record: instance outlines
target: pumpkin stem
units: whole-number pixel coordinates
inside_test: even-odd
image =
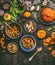
[[[49,13],[47,16],[48,17],[50,17]]]

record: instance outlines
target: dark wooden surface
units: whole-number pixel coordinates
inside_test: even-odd
[[[21,22],[17,22],[22,26],[23,30],[23,34],[22,35],[19,39],[15,40],[10,40],[10,39],[6,37],[5,44],[7,45],[9,42],[14,41],[12,42],[17,42],[17,43],[19,47],[19,42],[21,37],[26,34],[28,34],[34,36],[37,42],[37,47],[38,47],[42,46],[43,47],[43,51],[38,53],[33,59],[31,62],[28,62],[28,58],[33,55],[33,54],[36,50],[36,48],[33,52],[27,53],[23,52],[20,48],[20,46],[18,52],[16,54],[12,54],[10,53],[6,50],[5,54],[4,52],[3,54],[2,49],[0,49],[0,65],[55,65],[55,58],[53,58],[50,54],[50,53],[47,49],[49,48],[45,46],[44,47],[42,43],[42,40],[37,39],[36,35],[36,31],[40,29],[45,29],[47,33],[47,37],[50,36],[51,32],[54,31],[55,31],[55,24],[48,26],[46,26],[41,23],[40,22],[37,18],[36,23],[38,24],[38,28],[37,29],[34,33],[35,34],[32,34],[26,33],[23,27],[24,27],[24,24],[20,21]],[[52,0],[49,5],[51,7],[55,9],[55,5],[52,1],[54,0]],[[52,27],[53,29],[53,30],[49,32],[47,31],[48,27]],[[53,48],[54,49],[55,49],[55,45],[51,47]]]

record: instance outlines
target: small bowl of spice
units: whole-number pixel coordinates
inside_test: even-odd
[[[5,10],[9,10],[10,9],[10,5],[12,5],[8,2],[5,2],[3,5],[3,9]]]
[[[18,46],[16,42],[10,42],[7,46],[7,48],[8,52],[12,53],[16,53],[18,50]]]

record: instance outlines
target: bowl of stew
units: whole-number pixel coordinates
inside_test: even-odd
[[[20,40],[20,48],[25,52],[29,52],[33,51],[36,47],[36,41],[34,37],[30,35],[24,35]]]
[[[12,23],[14,22],[10,23],[7,25],[6,24],[5,31],[7,36],[12,39],[15,39],[20,37],[22,33],[22,29],[20,25],[16,23]]]

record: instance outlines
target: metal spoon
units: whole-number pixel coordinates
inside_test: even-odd
[[[28,61],[32,61],[32,60],[37,53],[41,51],[42,51],[42,47],[38,47],[40,48],[37,48],[37,50],[28,60]]]
[[[42,47],[38,47],[37,50],[29,59],[25,58],[23,62],[22,61],[21,65],[25,64],[24,65],[28,64],[26,65],[30,64],[29,63],[34,57],[38,52],[42,51]]]

